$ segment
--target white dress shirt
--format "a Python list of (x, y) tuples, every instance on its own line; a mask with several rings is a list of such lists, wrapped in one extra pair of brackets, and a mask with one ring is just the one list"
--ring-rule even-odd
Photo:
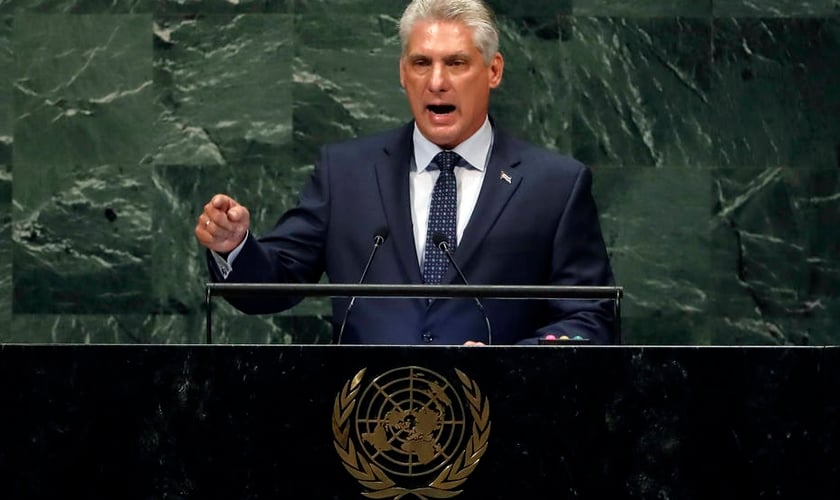
[[(457, 192), (457, 213), (456, 244), (460, 244), (463, 233), (475, 207), (485, 174), (493, 139), (493, 130), (488, 118), (478, 131), (454, 149), (467, 163), (455, 168)], [(431, 170), (427, 168), (433, 159), (442, 149), (423, 136), (415, 124), (413, 136), (414, 155), (409, 177), (411, 210), (417, 257), (420, 268), (423, 269), (428, 220), (432, 193), (440, 171), (436, 169)]]

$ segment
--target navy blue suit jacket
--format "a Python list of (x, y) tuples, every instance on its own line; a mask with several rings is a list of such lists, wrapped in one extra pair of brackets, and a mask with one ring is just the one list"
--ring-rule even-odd
[[(409, 185), (413, 122), (400, 128), (378, 135), (323, 147), (312, 177), (300, 195), (299, 205), (283, 215), (273, 230), (258, 240), (250, 235), (225, 282), (318, 282), (324, 272), (332, 283), (357, 283), (372, 249), (374, 232), (386, 225), (391, 233), (376, 255), (364, 282), (387, 284), (419, 284), (423, 282), (416, 255), (410, 208)], [(496, 127), (490, 161), (475, 209), (453, 256), (471, 284), (502, 285), (613, 285), (613, 278), (591, 192), (591, 172), (577, 161), (514, 139)], [(349, 317), (341, 343), (396, 344), (461, 344), (468, 340), (487, 341), (487, 330), (483, 316), (472, 299), (443, 300), (358, 298)], [(536, 338), (547, 333), (583, 336), (598, 344), (614, 343), (612, 305), (607, 301), (483, 300), (491, 326), (493, 344), (536, 343)], [(295, 303), (272, 300), (231, 300), (234, 306), (247, 313), (269, 313), (289, 308)], [(347, 308), (348, 298), (333, 299), (333, 321), (336, 333)], [(442, 282), (461, 284), (452, 265)], [(214, 279), (220, 280), (217, 268), (209, 258)]]

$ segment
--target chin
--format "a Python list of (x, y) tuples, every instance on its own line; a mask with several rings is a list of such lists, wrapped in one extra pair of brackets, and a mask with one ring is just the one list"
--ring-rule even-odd
[(425, 131), (421, 130), (425, 137), (435, 144), (444, 149), (451, 149), (458, 145), (457, 134), (451, 133), (437, 132), (434, 127), (431, 127)]
[(433, 137), (428, 139), (432, 142), (441, 148), (445, 150), (452, 150), (459, 144), (454, 140), (447, 138), (441, 138)]

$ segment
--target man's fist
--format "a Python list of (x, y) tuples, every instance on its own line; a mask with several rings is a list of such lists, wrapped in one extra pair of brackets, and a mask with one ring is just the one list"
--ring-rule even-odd
[(239, 204), (235, 200), (224, 194), (217, 194), (205, 205), (203, 213), (199, 216), (195, 230), (195, 234), (198, 240), (204, 247), (222, 254), (228, 253), (237, 247), (244, 239), (249, 229), (250, 221), (250, 216), (247, 208)]

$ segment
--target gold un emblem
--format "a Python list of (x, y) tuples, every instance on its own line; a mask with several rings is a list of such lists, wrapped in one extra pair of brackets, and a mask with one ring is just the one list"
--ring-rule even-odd
[(362, 493), (365, 497), (377, 499), (399, 499), (410, 495), (422, 499), (455, 497), (462, 492), (461, 487), (473, 471), (487, 448), (491, 425), (488, 400), (482, 396), (478, 385), (460, 370), (454, 369), (460, 383), (457, 388), (440, 374), (418, 366), (410, 366), (390, 370), (376, 377), (366, 385), (362, 385), (366, 368), (347, 381), (335, 400), (332, 422), (335, 447), (346, 469), (366, 490)]

